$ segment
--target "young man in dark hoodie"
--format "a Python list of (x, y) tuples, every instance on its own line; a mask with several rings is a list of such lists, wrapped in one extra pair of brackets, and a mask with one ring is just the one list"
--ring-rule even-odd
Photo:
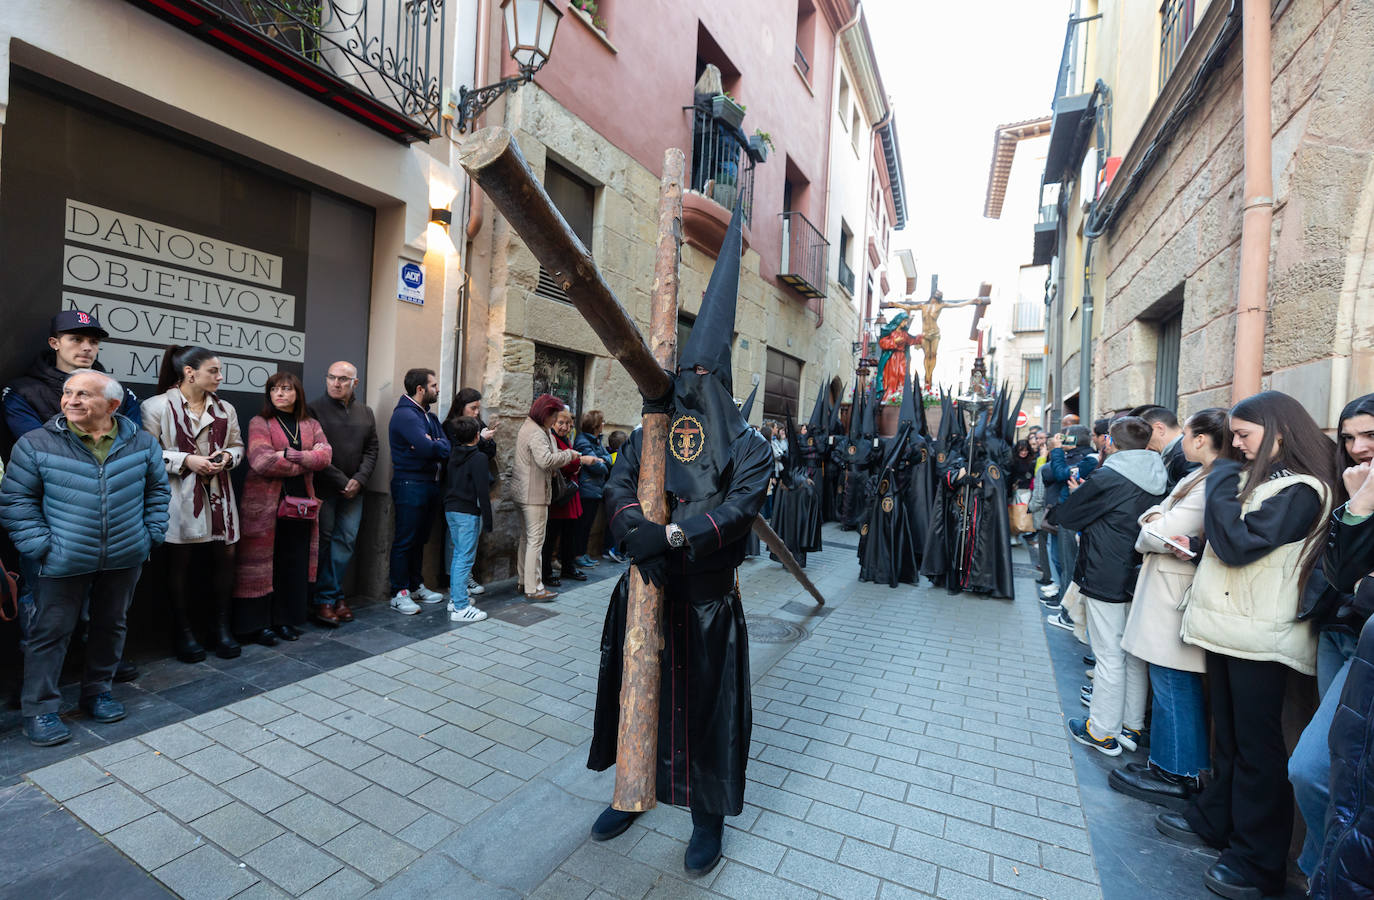
[(1056, 510), (1060, 526), (1082, 534), (1072, 579), (1082, 592), (1090, 642), (1096, 659), (1090, 716), (1068, 721), (1073, 738), (1110, 756), (1119, 755), (1123, 746), (1134, 752), (1143, 727), (1148, 688), (1147, 664), (1122, 650), (1121, 640), (1130, 610), (1140, 556), (1135, 549), (1139, 516), (1164, 498), (1168, 476), (1161, 456), (1148, 448), (1153, 430), (1142, 418), (1129, 416), (1115, 420), (1109, 428), (1109, 456), (1087, 482), (1072, 478), (1067, 484), (1071, 494)]
[(447, 466), (444, 509), (453, 548), (450, 566), (450, 598), (448, 606), (449, 619), (453, 622), (468, 623), (485, 620), (489, 615), (471, 604), (468, 591), (469, 578), (475, 559), (480, 533), (493, 531), (490, 495), (490, 474), (487, 455), (478, 447), (482, 425), (473, 417), (461, 417), (448, 423), (453, 445)]

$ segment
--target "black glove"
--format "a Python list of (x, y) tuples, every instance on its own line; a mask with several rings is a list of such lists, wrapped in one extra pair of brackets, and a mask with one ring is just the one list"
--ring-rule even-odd
[(634, 563), (638, 564), (656, 557), (662, 557), (668, 549), (668, 544), (665, 526), (647, 523), (636, 528), (627, 534), (622, 543), (624, 548)]
[(669, 565), (666, 555), (661, 554), (635, 563), (637, 569), (646, 585), (653, 585), (661, 587), (666, 586)]
[(674, 409), (674, 386), (670, 383), (668, 390), (664, 395), (654, 398), (645, 396), (641, 393), (643, 403), (640, 415), (645, 415), (657, 413), (671, 416)]

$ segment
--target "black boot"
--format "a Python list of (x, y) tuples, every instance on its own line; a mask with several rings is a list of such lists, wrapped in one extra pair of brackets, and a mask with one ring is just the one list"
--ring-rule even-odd
[(700, 812), (692, 809), (693, 831), (684, 855), (684, 869), (689, 876), (698, 877), (709, 873), (718, 863), (721, 857), (723, 826), (723, 815)]
[(174, 624), (174, 653), (179, 660), (186, 663), (197, 663), (205, 660), (206, 652), (196, 639), (191, 629), (185, 606), (185, 596), (178, 596), (179, 592), (175, 592), (172, 597)]
[(640, 812), (629, 812), (617, 810), (609, 805), (598, 817), (592, 827), (590, 837), (595, 841), (607, 841), (622, 834), (641, 814)]
[(237, 642), (232, 633), (231, 626), (231, 613), (232, 599), (225, 590), (225, 595), (216, 597), (215, 624), (214, 632), (215, 644), (215, 652), (218, 657), (225, 659), (240, 657), (242, 650), (241, 645)]

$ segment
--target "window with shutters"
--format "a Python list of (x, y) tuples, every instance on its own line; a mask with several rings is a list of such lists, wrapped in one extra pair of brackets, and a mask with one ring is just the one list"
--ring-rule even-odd
[[(544, 187), (553, 203), (560, 211), (572, 230), (587, 248), (591, 251), (594, 217), (595, 187), (550, 159), (546, 164)], [(539, 279), (535, 294), (562, 302), (569, 302), (560, 284), (540, 265)]]
[(1157, 322), (1158, 336), (1154, 403), (1172, 410), (1177, 410), (1178, 397), (1182, 318), (1182, 309)]
[(790, 414), (795, 421), (798, 417), (798, 401), (800, 380), (803, 363), (798, 359), (768, 347), (767, 354), (766, 375), (764, 386), (764, 417), (776, 419), (781, 423)]
[(1042, 392), (1044, 389), (1045, 361), (1043, 356), (1022, 356), (1026, 378), (1025, 390), (1029, 393)]

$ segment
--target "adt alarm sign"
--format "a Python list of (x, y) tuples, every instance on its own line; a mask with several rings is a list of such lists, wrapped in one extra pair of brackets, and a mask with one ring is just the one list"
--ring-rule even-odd
[(400, 269), (398, 283), (398, 300), (420, 305), (424, 305), (424, 273), (421, 266), (413, 262), (404, 262)]

